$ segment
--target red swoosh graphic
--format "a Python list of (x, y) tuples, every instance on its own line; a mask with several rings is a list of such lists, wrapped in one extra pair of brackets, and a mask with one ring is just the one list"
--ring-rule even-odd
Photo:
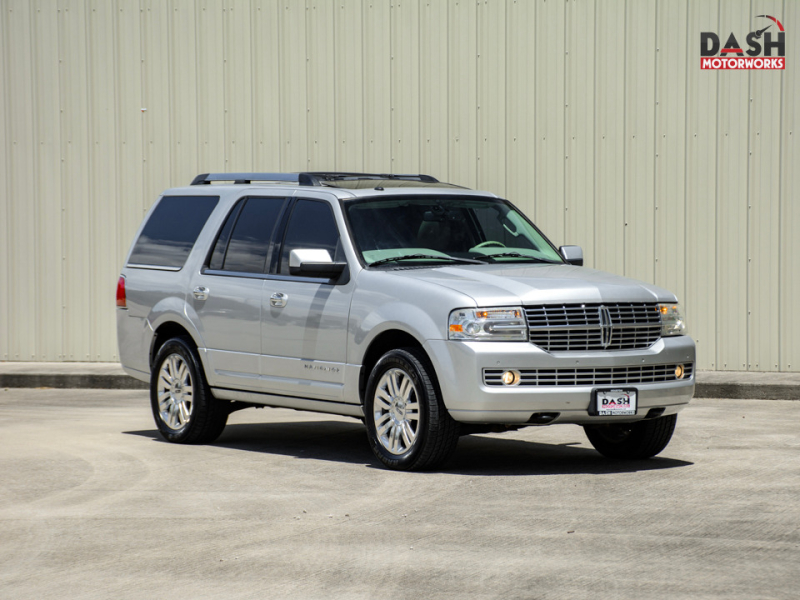
[(780, 21), (774, 17), (769, 15), (758, 15), (758, 17), (764, 17), (769, 19), (776, 23), (778, 26), (780, 31), (783, 32), (784, 28)]

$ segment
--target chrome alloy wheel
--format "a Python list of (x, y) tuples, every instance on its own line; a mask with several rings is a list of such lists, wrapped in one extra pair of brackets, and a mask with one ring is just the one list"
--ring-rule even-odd
[(170, 428), (176, 430), (180, 429), (188, 423), (191, 417), (193, 408), (193, 388), (190, 370), (183, 356), (177, 353), (172, 353), (161, 364), (157, 386), (157, 393), (160, 419)]
[(393, 368), (383, 374), (376, 388), (373, 405), (373, 415), (376, 433), (381, 445), (390, 453), (394, 455), (401, 455), (407, 452), (413, 446), (418, 434), (420, 422), (420, 416), (419, 397), (417, 389), (409, 375), (403, 369)]

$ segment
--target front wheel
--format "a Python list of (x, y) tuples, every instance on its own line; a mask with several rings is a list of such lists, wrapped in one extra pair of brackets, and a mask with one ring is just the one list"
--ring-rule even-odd
[(677, 415), (669, 415), (655, 419), (623, 424), (614, 423), (584, 426), (585, 432), (590, 442), (596, 450), (606, 457), (617, 459), (643, 459), (652, 457), (660, 453), (669, 443), (673, 434), (677, 419)]
[(459, 426), (450, 416), (443, 403), (432, 367), (423, 353), (413, 348), (391, 350), (381, 357), (371, 372), (367, 385), (365, 404), (365, 419), (370, 445), (377, 458), (388, 468), (400, 470), (415, 470), (430, 469), (443, 463), (455, 450), (459, 437)]
[(203, 374), (201, 364), (193, 347), (183, 338), (174, 338), (167, 341), (160, 349), (156, 357), (151, 376), (150, 396), (152, 409), (156, 425), (164, 438), (173, 443), (200, 444), (212, 442), (221, 434), (226, 424), (229, 412), (228, 408), (213, 397)]

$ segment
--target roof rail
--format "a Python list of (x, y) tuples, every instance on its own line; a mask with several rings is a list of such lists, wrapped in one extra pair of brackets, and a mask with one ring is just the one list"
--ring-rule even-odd
[(204, 173), (195, 177), (190, 185), (198, 185), (209, 184), (215, 181), (232, 181), (236, 184), (248, 184), (254, 181), (295, 183), (301, 185), (313, 186), (321, 185), (306, 173)]
[(398, 180), (417, 181), (427, 183), (439, 183), (439, 180), (431, 176), (422, 174), (392, 174), (382, 173), (378, 174), (374, 173), (336, 172), (309, 172), (305, 174), (323, 181), (360, 180)]
[(319, 186), (326, 182), (331, 182), (347, 180), (392, 180), (417, 181), (427, 183), (440, 183), (437, 179), (429, 175), (417, 174), (379, 174), (340, 172), (303, 172), (299, 173), (205, 173), (197, 175), (190, 185), (198, 185), (209, 184), (215, 181), (232, 181), (236, 184), (248, 184), (254, 181), (294, 183), (303, 186)]

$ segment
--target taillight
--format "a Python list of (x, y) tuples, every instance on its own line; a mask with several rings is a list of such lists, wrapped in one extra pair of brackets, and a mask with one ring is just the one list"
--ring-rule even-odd
[(116, 295), (116, 306), (126, 308), (126, 299), (125, 280), (125, 276), (120, 276), (117, 286)]

